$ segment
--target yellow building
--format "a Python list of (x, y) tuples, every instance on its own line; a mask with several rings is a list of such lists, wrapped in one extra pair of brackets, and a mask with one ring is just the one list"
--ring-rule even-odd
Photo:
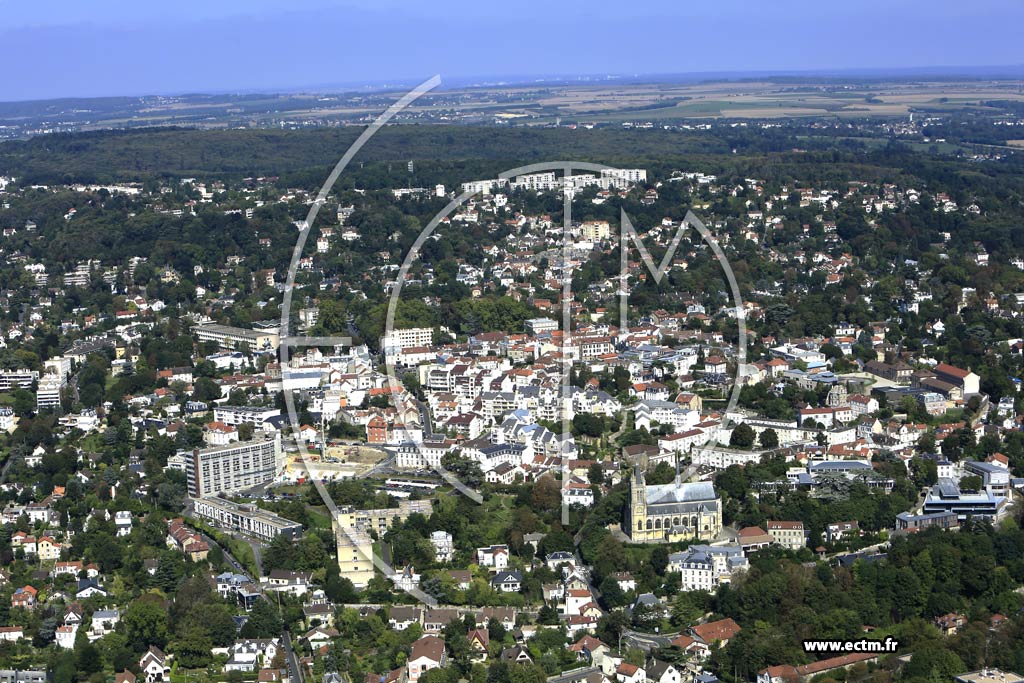
[(606, 240), (610, 238), (610, 225), (608, 221), (585, 221), (580, 226), (580, 236), (582, 240), (596, 242)]
[(646, 485), (644, 471), (637, 465), (631, 479), (629, 521), (629, 536), (635, 542), (674, 542), (687, 539), (714, 540), (722, 530), (721, 502), (710, 482), (681, 483), (677, 474), (675, 482), (663, 485)]
[(42, 536), (37, 543), (37, 558), (43, 561), (51, 561), (60, 559), (61, 548), (61, 544), (57, 542), (53, 539), (47, 536)]
[(337, 518), (341, 528), (356, 528), (362, 531), (374, 532), (381, 536), (396, 520), (400, 522), (408, 518), (410, 514), (419, 513), (429, 517), (432, 512), (432, 503), (428, 500), (415, 501), (407, 500), (400, 500), (398, 508), (366, 509), (360, 509), (350, 506), (339, 508)]
[(372, 539), (366, 532), (352, 527), (341, 527), (335, 522), (334, 527), (337, 543), (338, 566), (340, 575), (349, 579), (356, 588), (362, 588), (366, 586), (374, 574)]

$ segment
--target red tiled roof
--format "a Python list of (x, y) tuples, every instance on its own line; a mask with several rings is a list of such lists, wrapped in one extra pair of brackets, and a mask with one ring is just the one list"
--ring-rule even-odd
[(693, 633), (704, 642), (709, 644), (718, 641), (725, 641), (733, 637), (741, 630), (739, 625), (731, 618), (727, 618), (720, 620), (711, 622), (697, 626), (692, 629)]

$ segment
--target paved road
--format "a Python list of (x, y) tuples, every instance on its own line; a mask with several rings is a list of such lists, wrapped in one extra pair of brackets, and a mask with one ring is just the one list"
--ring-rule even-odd
[(282, 637), (282, 642), (284, 647), (286, 666), (288, 670), (289, 680), (293, 683), (302, 683), (304, 679), (303, 674), (291, 642), (291, 636), (289, 632), (285, 631)]
[(355, 475), (355, 478), (365, 478), (379, 474), (388, 474), (392, 472), (397, 453), (392, 452), (384, 449), (388, 456), (376, 464), (370, 469), (362, 473)]
[(259, 585), (258, 577), (254, 579), (246, 568), (231, 554), (229, 550), (220, 545), (216, 540), (201, 531), (197, 531), (201, 538), (212, 547), (215, 546), (220, 547), (224, 558), (231, 566), (235, 572), (246, 576), (254, 584)]
[(0, 484), (4, 483), (6, 479), (9, 469), (17, 458), (12, 454), (8, 452), (8, 457), (0, 470)]
[(414, 398), (410, 399), (418, 409), (421, 416), (422, 430), (424, 439), (433, 435), (431, 418), (430, 416), (428, 407), (423, 403)]
[(240, 534), (235, 536), (235, 538), (245, 541), (252, 549), (256, 566), (262, 576), (262, 560), (261, 558), (262, 546), (258, 541), (245, 537)]

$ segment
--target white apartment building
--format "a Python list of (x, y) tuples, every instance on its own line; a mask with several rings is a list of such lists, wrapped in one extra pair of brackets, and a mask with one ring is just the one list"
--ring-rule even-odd
[(279, 329), (258, 330), (234, 327), (212, 323), (195, 325), (192, 330), (200, 342), (213, 342), (222, 348), (252, 351), (276, 350), (280, 343)]
[(60, 356), (56, 356), (44, 362), (44, 371), (48, 373), (52, 373), (65, 380), (68, 378), (71, 372), (71, 361), (70, 357)]
[(682, 577), (682, 590), (687, 591), (705, 590), (713, 593), (720, 585), (730, 582), (733, 575), (738, 572), (745, 571), (749, 565), (740, 545), (711, 546), (707, 545), (694, 545), (681, 552), (669, 555), (669, 570), (680, 573)]
[(528, 334), (535, 336), (545, 333), (557, 331), (559, 328), (559, 323), (551, 318), (537, 318), (525, 320), (525, 329)]
[(0, 392), (7, 392), (17, 388), (30, 388), (35, 381), (39, 379), (39, 372), (26, 369), (16, 369), (14, 370), (6, 370), (0, 371)]
[(47, 408), (60, 407), (60, 400), (61, 390), (65, 385), (63, 377), (53, 374), (45, 374), (39, 380), (36, 397), (37, 409), (40, 410)]
[(218, 497), (191, 499), (192, 511), (196, 517), (210, 522), (216, 527), (238, 532), (265, 541), (271, 541), (279, 535), (284, 535), (290, 538), (296, 538), (302, 535), (302, 525), (249, 504), (240, 504)]
[(620, 169), (617, 168), (613, 169), (603, 169), (600, 173), (602, 178), (612, 178), (624, 180), (633, 183), (646, 182), (647, 178), (647, 173), (645, 169)]
[(442, 530), (431, 532), (430, 540), (434, 548), (435, 553), (435, 557), (438, 562), (450, 562), (454, 553), (453, 537), (450, 533)]
[(464, 193), (468, 192), (489, 195), (495, 186), (504, 186), (508, 182), (500, 179), (485, 179), (487, 180), (470, 181), (461, 184), (461, 191)]
[(205, 449), (194, 449), (191, 454), (184, 454), (188, 489), (191, 496), (196, 497), (212, 496), (224, 492), (243, 490), (274, 480), (284, 468), (284, 461), (280, 433), (260, 434), (253, 440)]
[(391, 354), (410, 347), (430, 347), (433, 342), (433, 329), (426, 327), (418, 328), (394, 329), (389, 334), (381, 339), (381, 350), (386, 354)]
[(536, 191), (544, 191), (559, 188), (559, 182), (553, 171), (543, 172), (516, 176), (511, 185), (513, 189), (522, 189)]
[(799, 521), (768, 521), (766, 524), (766, 531), (773, 538), (774, 542), (783, 547), (792, 550), (797, 550), (806, 546), (806, 537), (803, 523)]
[(405, 469), (413, 469), (428, 468), (435, 469), (439, 466), (444, 455), (454, 449), (455, 442), (442, 437), (425, 439), (418, 443), (412, 442), (403, 443), (397, 450), (395, 467)]
[(236, 427), (242, 424), (251, 424), (258, 427), (271, 418), (281, 415), (280, 409), (243, 406), (216, 406), (214, 410), (213, 421)]

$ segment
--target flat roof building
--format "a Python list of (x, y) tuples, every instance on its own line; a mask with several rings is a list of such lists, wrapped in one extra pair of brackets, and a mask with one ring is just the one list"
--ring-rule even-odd
[(1024, 679), (1023, 677), (1013, 672), (1005, 672), (999, 669), (991, 668), (981, 670), (967, 673), (956, 676), (954, 680), (960, 683), (1021, 683)]
[(47, 674), (45, 670), (0, 670), (0, 683), (46, 683), (47, 679)]
[(524, 324), (526, 332), (532, 336), (536, 336), (543, 333), (557, 331), (559, 327), (559, 323), (555, 320), (550, 318), (535, 318), (526, 320)]
[(283, 469), (284, 461), (280, 433), (259, 434), (252, 440), (204, 449), (195, 449), (189, 454), (185, 453), (185, 468), (189, 495), (195, 498), (213, 496), (220, 493), (238, 491), (254, 487), (274, 480)]
[(372, 540), (366, 532), (355, 528), (341, 528), (335, 521), (334, 526), (337, 543), (337, 553), (339, 572), (341, 576), (349, 579), (358, 588), (365, 587), (374, 574)]
[(13, 370), (4, 370), (0, 371), (0, 392), (7, 392), (17, 388), (31, 388), (32, 384), (39, 378), (39, 371), (24, 369), (15, 369)]
[(303, 529), (302, 524), (281, 517), (271, 512), (264, 510), (253, 504), (240, 504), (218, 497), (196, 498), (191, 500), (192, 509), (195, 516), (210, 522), (216, 527), (244, 534), (268, 542), (281, 535), (294, 539), (301, 536)]
[(192, 330), (200, 342), (213, 342), (222, 348), (234, 350), (263, 351), (272, 351), (277, 349), (280, 343), (279, 328), (270, 328), (259, 330), (235, 327), (213, 323), (204, 323), (193, 326)]
[(922, 510), (926, 514), (941, 512), (951, 512), (956, 514), (959, 521), (974, 517), (993, 519), (1002, 515), (1005, 509), (1007, 501), (1005, 497), (995, 495), (988, 491), (983, 491), (976, 493), (964, 493), (954, 481), (942, 478), (929, 490)]

